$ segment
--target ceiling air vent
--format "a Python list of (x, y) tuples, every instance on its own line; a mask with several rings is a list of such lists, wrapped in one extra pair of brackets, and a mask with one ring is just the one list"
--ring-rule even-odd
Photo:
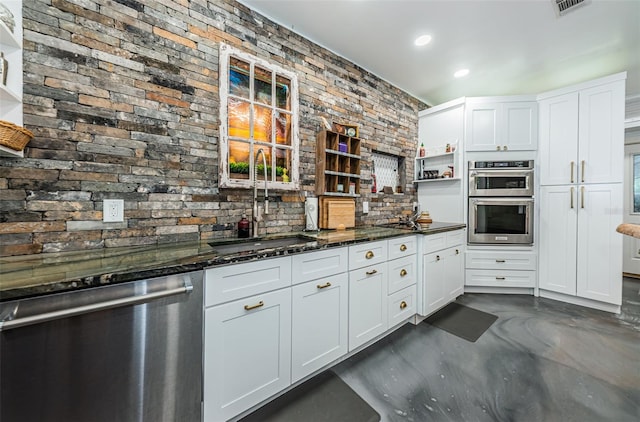
[(554, 10), (558, 16), (563, 16), (568, 13), (582, 6), (589, 4), (592, 0), (551, 0), (554, 6)]

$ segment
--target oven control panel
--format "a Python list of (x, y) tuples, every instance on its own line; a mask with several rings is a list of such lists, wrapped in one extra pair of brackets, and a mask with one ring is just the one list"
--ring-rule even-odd
[(534, 160), (526, 160), (522, 161), (469, 161), (469, 169), (533, 169)]

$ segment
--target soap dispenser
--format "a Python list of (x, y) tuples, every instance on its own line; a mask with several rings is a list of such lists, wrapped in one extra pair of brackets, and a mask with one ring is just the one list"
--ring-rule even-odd
[(250, 225), (249, 221), (246, 216), (246, 214), (243, 214), (241, 219), (238, 223), (238, 237), (241, 238), (249, 238), (250, 236)]

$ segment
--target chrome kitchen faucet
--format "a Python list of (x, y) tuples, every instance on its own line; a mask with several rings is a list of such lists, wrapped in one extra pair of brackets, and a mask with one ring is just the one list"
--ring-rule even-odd
[(269, 213), (268, 185), (267, 180), (267, 170), (266, 157), (263, 149), (259, 148), (256, 154), (254, 162), (254, 187), (253, 210), (253, 214), (252, 218), (254, 223), (253, 232), (253, 237), (255, 238), (259, 237), (259, 225), (260, 221), (263, 221), (263, 217), (258, 206), (257, 183), (258, 168), (256, 162), (261, 154), (262, 156), (264, 175), (264, 215), (268, 215)]

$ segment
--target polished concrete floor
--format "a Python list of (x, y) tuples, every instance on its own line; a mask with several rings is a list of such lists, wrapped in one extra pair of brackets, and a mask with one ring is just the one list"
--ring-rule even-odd
[(332, 369), (378, 412), (384, 421), (533, 421), (555, 422), (640, 421), (640, 282), (625, 277), (623, 307), (620, 316), (550, 300), (521, 295), (468, 294), (459, 298), (457, 302), (499, 316), (498, 320), (474, 344), (425, 323), (404, 326), (389, 336), (338, 365)]

